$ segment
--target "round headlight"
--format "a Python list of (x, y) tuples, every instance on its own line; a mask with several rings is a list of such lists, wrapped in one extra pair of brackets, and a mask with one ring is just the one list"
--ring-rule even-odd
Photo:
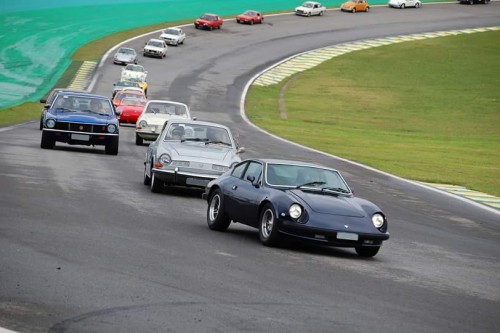
[(302, 214), (302, 208), (300, 205), (296, 204), (292, 204), (289, 209), (289, 213), (292, 218), (294, 219), (298, 219)]
[(46, 126), (49, 128), (54, 128), (56, 124), (56, 121), (54, 119), (50, 119), (46, 121)]
[(139, 123), (139, 126), (143, 128), (147, 127), (147, 122), (145, 120), (141, 120)]
[(384, 224), (385, 220), (383, 215), (379, 213), (375, 213), (372, 217), (372, 222), (375, 227), (378, 228), (382, 227)]
[(171, 163), (172, 161), (171, 157), (167, 154), (162, 154), (159, 159), (159, 162), (163, 164), (163, 165), (167, 165)]
[(112, 124), (110, 124), (109, 126), (108, 124), (107, 131), (110, 133), (114, 133), (116, 130), (116, 125)]

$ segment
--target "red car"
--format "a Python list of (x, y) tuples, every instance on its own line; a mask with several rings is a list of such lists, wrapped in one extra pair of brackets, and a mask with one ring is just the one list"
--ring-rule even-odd
[(199, 18), (194, 21), (195, 28), (198, 29), (200, 28), (205, 29), (211, 30), (216, 29), (220, 29), (223, 23), (223, 19), (219, 16), (215, 14), (204, 14)]
[(142, 113), (144, 109), (145, 104), (147, 103), (147, 99), (144, 98), (126, 97), (122, 99), (120, 106), (116, 108), (119, 114), (118, 118), (120, 123), (131, 123), (136, 124), (137, 120)]
[(264, 17), (260, 12), (252, 10), (248, 10), (241, 14), (236, 17), (236, 22), (239, 23), (248, 23), (252, 25), (255, 23), (262, 23), (264, 19)]

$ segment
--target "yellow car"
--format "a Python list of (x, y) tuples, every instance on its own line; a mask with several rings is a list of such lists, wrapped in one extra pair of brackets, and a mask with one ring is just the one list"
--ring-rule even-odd
[(354, 13), (358, 11), (363, 11), (368, 12), (370, 7), (366, 0), (349, 0), (341, 5), (341, 11), (345, 11)]
[(147, 82), (142, 80), (139, 78), (130, 78), (126, 81), (134, 82), (138, 83), (140, 88), (142, 88), (143, 91), (145, 96), (147, 97), (148, 85), (148, 83)]

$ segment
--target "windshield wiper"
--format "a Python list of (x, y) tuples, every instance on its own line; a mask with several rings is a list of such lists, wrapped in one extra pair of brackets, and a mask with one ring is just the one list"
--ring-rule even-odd
[(342, 193), (346, 194), (351, 192), (349, 192), (349, 191), (343, 188), (328, 187), (324, 187), (323, 189), (322, 187), (322, 191), (330, 191)]
[(71, 112), (75, 112), (75, 111), (70, 109), (61, 107), (57, 107), (57, 108), (54, 109), (56, 110), (67, 111)]
[(228, 146), (231, 146), (231, 144), (221, 141), (208, 141), (204, 143), (206, 144), (204, 145), (211, 144), (220, 144)]
[(88, 110), (81, 110), (84, 112), (88, 112), (97, 114), (102, 115), (110, 115), (107, 113), (103, 113), (96, 111), (90, 110), (86, 109)]
[(322, 185), (326, 184), (326, 182), (320, 181), (313, 181), (315, 182), (310, 182), (300, 185), (299, 185), (294, 188), (299, 189), (303, 187), (312, 186), (314, 186)]

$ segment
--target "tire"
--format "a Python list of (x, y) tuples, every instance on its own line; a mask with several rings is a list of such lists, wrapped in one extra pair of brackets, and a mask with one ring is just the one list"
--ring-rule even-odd
[(119, 142), (119, 137), (116, 136), (111, 138), (111, 142), (105, 145), (105, 153), (108, 155), (116, 155), (118, 154)]
[(259, 234), (260, 240), (263, 245), (272, 247), (277, 245), (279, 237), (279, 235), (276, 216), (275, 217), (274, 209), (272, 205), (268, 203), (263, 206), (260, 216), (259, 221)]
[(143, 144), (143, 138), (141, 137), (136, 133), (136, 145), (142, 146)]
[(151, 185), (151, 178), (147, 175), (146, 170), (146, 165), (145, 163), (144, 169), (144, 173), (143, 184), (149, 186)]
[(358, 255), (362, 257), (372, 257), (376, 255), (379, 251), (380, 250), (380, 246), (376, 246), (378, 247), (356, 247), (355, 250)]
[(42, 132), (41, 143), (41, 148), (44, 149), (53, 149), (55, 145), (55, 138), (53, 134), (51, 133), (46, 132)]
[(474, 0), (469, 0), (469, 5), (473, 5), (474, 4)]
[(43, 128), (43, 117), (41, 117), (40, 122), (39, 129), (42, 130)]
[(162, 182), (156, 178), (153, 172), (151, 170), (151, 175), (150, 186), (151, 192), (156, 193), (162, 193), (163, 189), (163, 182)]
[(195, 24), (195, 29), (199, 29), (199, 26)]
[(147, 57), (147, 54), (145, 53), (143, 53), (143, 57)]
[(310, 17), (311, 16), (311, 12), (308, 12), (307, 17)]
[(323, 16), (324, 12), (323, 14), (323, 11), (320, 11), (319, 16)]
[(416, 3), (415, 6), (415, 8), (419, 8), (421, 6), (420, 3)]
[(366, 7), (366, 10), (364, 11), (369, 12), (370, 8), (371, 7)]
[(250, 22), (250, 25), (253, 25), (254, 23), (254, 21), (252, 19)]
[(213, 27), (211, 26), (209, 26), (209, 30), (212, 31), (213, 29)]
[(208, 227), (212, 230), (219, 231), (226, 231), (229, 226), (231, 221), (224, 212), (223, 198), (220, 189), (215, 189), (211, 195), (208, 203), (207, 214), (207, 223)]
[(221, 25), (220, 24), (217, 28), (220, 30), (221, 29)]
[(356, 13), (356, 9), (354, 7), (351, 11), (352, 13)]
[(400, 8), (403, 9), (405, 8), (405, 4), (403, 4), (405, 3), (401, 4)]

